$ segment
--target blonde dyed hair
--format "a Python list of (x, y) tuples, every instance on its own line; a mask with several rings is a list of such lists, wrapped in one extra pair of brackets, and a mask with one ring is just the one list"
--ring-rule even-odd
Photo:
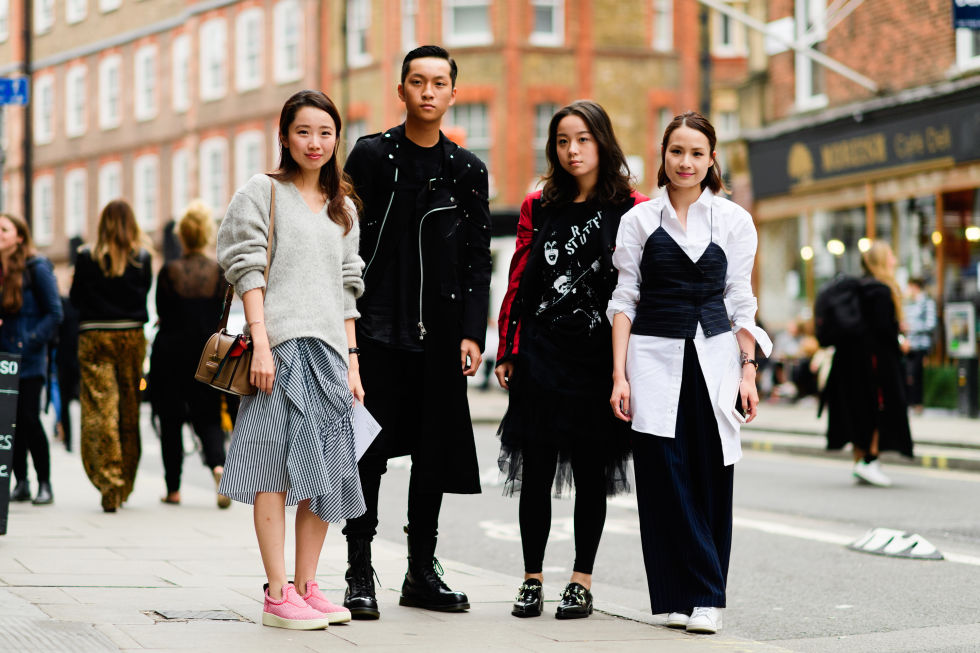
[(177, 232), (185, 252), (193, 252), (203, 250), (214, 239), (215, 227), (211, 210), (202, 200), (193, 200), (185, 209), (176, 227)]
[(139, 252), (144, 246), (149, 250), (149, 244), (138, 224), (131, 206), (124, 199), (111, 200), (103, 209), (98, 224), (97, 237), (92, 256), (107, 277), (119, 277), (123, 275), (128, 264), (140, 267)]
[(875, 279), (889, 287), (898, 322), (901, 323), (904, 319), (902, 294), (888, 260), (895, 257), (891, 248), (885, 241), (875, 240), (867, 251), (862, 253), (862, 265), (866, 271), (872, 275)]

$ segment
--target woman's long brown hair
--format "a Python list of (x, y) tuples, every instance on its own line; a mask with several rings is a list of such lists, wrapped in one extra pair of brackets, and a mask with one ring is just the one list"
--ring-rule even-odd
[(23, 274), (26, 267), (27, 258), (35, 253), (33, 242), (29, 227), (23, 218), (3, 212), (0, 217), (5, 218), (12, 223), (21, 241), (9, 258), (6, 266), (2, 271), (2, 299), (0, 305), (5, 313), (18, 313), (23, 306)]
[(897, 320), (900, 324), (904, 319), (903, 303), (902, 296), (899, 286), (888, 266), (888, 259), (892, 252), (891, 248), (886, 242), (878, 240), (873, 242), (870, 248), (861, 255), (862, 267), (878, 281), (889, 287), (894, 305)]
[(98, 227), (97, 240), (93, 250), (93, 258), (107, 277), (119, 277), (124, 274), (127, 264), (140, 265), (138, 255), (145, 242), (145, 238), (135, 218), (132, 208), (125, 200), (117, 199), (109, 202), (102, 210)]

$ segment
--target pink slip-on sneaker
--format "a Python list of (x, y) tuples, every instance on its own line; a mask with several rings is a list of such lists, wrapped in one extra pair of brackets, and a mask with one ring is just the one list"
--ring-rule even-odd
[(351, 621), (351, 612), (346, 608), (335, 604), (328, 600), (326, 596), (321, 592), (316, 581), (307, 581), (307, 593), (302, 597), (310, 606), (326, 615), (330, 624), (345, 623)]
[(330, 621), (326, 615), (310, 606), (298, 593), (295, 587), (291, 583), (283, 586), (281, 600), (272, 599), (266, 587), (262, 623), (266, 626), (299, 630), (311, 630), (327, 628)]

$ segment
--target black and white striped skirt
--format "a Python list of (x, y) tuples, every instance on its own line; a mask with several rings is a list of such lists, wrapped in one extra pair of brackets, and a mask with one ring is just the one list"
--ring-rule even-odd
[(317, 338), (297, 338), (280, 343), (272, 349), (276, 374), (271, 395), (261, 392), (242, 398), (219, 492), (239, 502), (253, 504), (257, 492), (287, 492), (287, 506), (309, 499), (310, 510), (325, 522), (337, 522), (362, 515), (366, 510), (359, 479), (353, 431), (353, 398), (347, 383), (347, 368), (338, 354)]

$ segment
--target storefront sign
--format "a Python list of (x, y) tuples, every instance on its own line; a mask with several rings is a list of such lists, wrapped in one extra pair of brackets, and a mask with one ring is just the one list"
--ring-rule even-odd
[(11, 476), (12, 454), (16, 416), (19, 376), (19, 368), (20, 356), (10, 354), (0, 353), (0, 535), (6, 535), (9, 505)]
[(754, 195), (759, 198), (782, 194), (811, 187), (853, 182), (869, 173), (885, 172), (919, 164), (980, 160), (980, 90), (972, 89), (970, 97), (924, 102), (837, 121), (768, 139), (749, 141), (749, 155)]
[(977, 336), (974, 305), (970, 302), (949, 302), (944, 308), (944, 322), (946, 330), (947, 354), (950, 358), (971, 358), (977, 356), (976, 342)]
[(953, 10), (953, 21), (955, 29), (965, 28), (968, 29), (980, 30), (980, 0), (952, 0)]

